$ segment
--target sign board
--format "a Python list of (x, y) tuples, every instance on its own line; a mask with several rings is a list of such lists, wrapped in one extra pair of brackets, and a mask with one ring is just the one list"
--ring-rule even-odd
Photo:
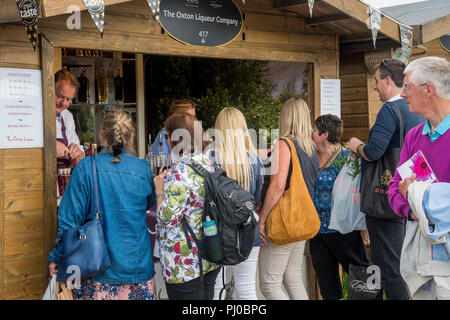
[(161, 0), (160, 7), (160, 23), (167, 33), (177, 40), (186, 44), (205, 46), (222, 46), (234, 40), (239, 34), (242, 29), (242, 14), (238, 6), (231, 0)]
[(341, 106), (340, 83), (340, 79), (320, 79), (320, 94), (321, 108), (320, 115), (327, 114), (332, 114), (336, 116), (341, 117)]
[(0, 148), (24, 148), (43, 147), (43, 117), (42, 86), (41, 71), (39, 70), (0, 68)]

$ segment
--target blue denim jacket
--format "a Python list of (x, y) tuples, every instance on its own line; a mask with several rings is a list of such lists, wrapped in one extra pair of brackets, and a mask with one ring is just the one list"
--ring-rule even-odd
[[(120, 154), (121, 162), (112, 164), (113, 154), (104, 152), (96, 157), (99, 186), (100, 218), (104, 232), (112, 267), (104, 272), (88, 279), (102, 283), (117, 284), (144, 282), (151, 279), (155, 274), (151, 250), (151, 243), (146, 222), (146, 210), (155, 203), (156, 199), (152, 174), (148, 163), (126, 152)], [(61, 202), (58, 212), (58, 221), (57, 242), (61, 237), (64, 230), (84, 224), (86, 219), (95, 219), (93, 204), (93, 186), (91, 160), (86, 158), (81, 160), (74, 170)], [(48, 259), (58, 265), (58, 245), (49, 254)]]

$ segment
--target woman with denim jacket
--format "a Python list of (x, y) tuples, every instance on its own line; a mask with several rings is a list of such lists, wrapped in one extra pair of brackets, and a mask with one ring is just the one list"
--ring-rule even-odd
[(220, 269), (220, 265), (207, 261), (204, 257), (200, 259), (197, 245), (187, 227), (183, 228), (183, 223), (187, 223), (198, 240), (202, 240), (204, 236), (202, 224), (205, 207), (204, 201), (206, 196), (204, 183), (204, 179), (190, 166), (185, 162), (192, 160), (202, 165), (204, 169), (213, 172), (214, 168), (210, 160), (202, 153), (207, 143), (203, 143), (203, 133), (200, 123), (196, 129), (196, 117), (188, 113), (176, 113), (168, 118), (165, 123), (166, 135), (172, 154), (172, 166), (155, 178), (155, 188), (157, 195), (158, 206), (157, 211), (157, 234), (160, 245), (160, 257), (162, 273), (169, 300), (213, 300), (215, 280)]
[[(153, 176), (148, 163), (131, 154), (134, 149), (133, 140), (135, 133), (131, 118), (125, 112), (116, 110), (106, 113), (100, 133), (100, 138), (105, 150), (95, 157), (98, 175), (99, 189), (100, 214), (99, 218), (103, 227), (104, 234), (110, 260), (112, 266), (104, 272), (82, 280), (80, 288), (73, 290), (74, 299), (85, 300), (98, 300), (102, 299), (115, 300), (152, 300), (154, 296), (154, 267), (152, 257), (150, 237), (147, 230), (146, 217), (146, 211), (156, 200), (154, 188)], [(48, 256), (50, 275), (58, 273), (58, 244), (64, 231), (84, 224), (86, 220), (94, 218), (93, 201), (93, 185), (91, 159), (82, 159), (75, 169), (62, 199), (58, 212), (58, 221), (57, 244)]]

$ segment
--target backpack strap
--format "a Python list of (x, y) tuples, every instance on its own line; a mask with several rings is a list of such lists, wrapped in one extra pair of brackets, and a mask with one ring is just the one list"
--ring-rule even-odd
[(191, 227), (184, 216), (183, 217), (181, 221), (182, 223), (182, 228), (185, 235), (186, 239), (189, 249), (193, 250), (192, 249), (192, 244), (188, 234), (190, 234), (194, 240), (197, 246), (198, 250), (199, 263), (200, 273), (200, 281), (203, 281), (203, 276), (202, 249), (202, 244), (198, 238), (196, 236)]

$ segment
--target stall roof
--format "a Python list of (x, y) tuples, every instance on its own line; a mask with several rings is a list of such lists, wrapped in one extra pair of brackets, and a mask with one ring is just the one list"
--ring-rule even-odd
[(450, 0), (430, 0), (426, 1), (386, 7), (379, 9), (383, 12), (403, 23), (411, 26), (414, 25), (420, 25), (434, 20), (445, 16), (450, 14)]
[[(371, 38), (371, 33), (367, 25), (369, 14), (368, 5), (358, 0), (315, 0), (312, 18), (310, 16), (309, 9), (307, 0), (260, 0), (256, 1), (248, 0), (244, 4), (239, 0), (234, 1), (244, 9), (244, 12), (263, 12), (268, 14), (283, 15), (292, 15), (303, 19), (308, 30), (318, 32), (335, 33), (339, 34), (342, 41), (356, 41), (359, 39), (363, 39), (367, 40)], [(40, 13), (41, 19), (58, 15), (66, 14), (67, 8), (71, 5), (77, 5), (81, 10), (85, 10), (85, 6), (81, 0), (41, 0)], [(15, 2), (10, 0), (0, 0), (0, 4), (2, 8), (0, 15), (0, 23), (16, 22), (20, 20)], [(387, 37), (400, 44), (400, 35), (398, 24), (388, 19), (384, 19), (379, 34), (379, 38)], [(104, 0), (105, 6), (128, 2), (132, 2), (129, 0)]]
[(414, 45), (419, 45), (433, 40), (449, 33), (450, 33), (450, 0), (428, 0), (430, 1), (425, 1), (401, 5), (386, 7), (379, 9), (384, 13), (409, 26), (413, 26), (414, 30)]

